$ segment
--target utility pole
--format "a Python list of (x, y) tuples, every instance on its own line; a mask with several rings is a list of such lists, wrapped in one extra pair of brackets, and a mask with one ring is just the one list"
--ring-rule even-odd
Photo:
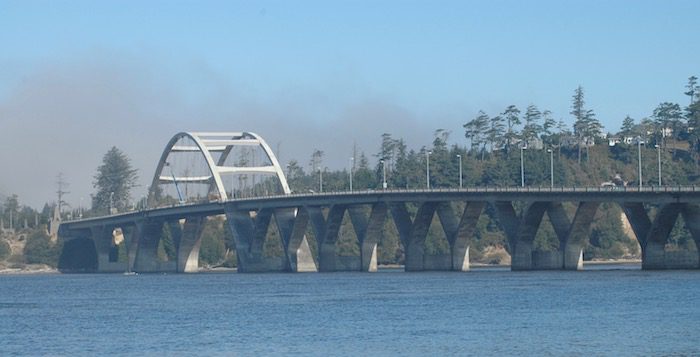
[(62, 172), (59, 172), (56, 179), (57, 188), (57, 192), (56, 190), (58, 200), (57, 202), (58, 210), (59, 214), (61, 214), (63, 205), (67, 203), (63, 200), (64, 195), (68, 194), (71, 192), (65, 190), (69, 185), (65, 180), (64, 176)]

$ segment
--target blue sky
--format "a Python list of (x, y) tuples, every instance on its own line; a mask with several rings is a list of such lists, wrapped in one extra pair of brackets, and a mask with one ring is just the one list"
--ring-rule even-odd
[[(531, 102), (570, 122), (569, 103), (575, 86), (584, 86), (588, 107), (594, 110), (608, 131), (616, 131), (627, 113), (639, 121), (662, 101), (688, 102), (682, 93), (689, 75), (700, 75), (698, 1), (188, 1), (0, 1), (0, 146), (38, 141), (22, 153), (0, 154), (0, 164), (18, 175), (0, 179), (0, 193), (18, 193), (27, 202), (37, 206), (53, 196), (55, 175), (63, 170), (76, 196), (90, 197), (92, 177), (103, 153), (114, 144), (131, 156), (145, 186), (163, 146), (174, 132), (186, 130), (254, 130), (282, 148), (282, 162), (294, 157), (305, 164), (314, 147), (325, 151), (329, 168), (342, 168), (354, 142), (369, 154), (375, 153), (383, 131), (407, 139), (412, 146), (430, 145), (435, 128), (452, 130), (452, 142), (464, 144), (462, 125), (482, 109), (494, 115), (511, 103), (523, 108)], [(47, 188), (38, 191), (29, 188), (28, 182)]]

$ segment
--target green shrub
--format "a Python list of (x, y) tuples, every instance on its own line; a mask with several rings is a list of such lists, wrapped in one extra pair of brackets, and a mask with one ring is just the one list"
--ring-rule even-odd
[(0, 260), (3, 260), (10, 256), (11, 252), (11, 249), (9, 245), (4, 239), (0, 239)]
[(30, 264), (45, 264), (53, 267), (57, 266), (58, 256), (58, 250), (56, 246), (50, 242), (50, 238), (47, 233), (40, 229), (33, 232), (28, 236), (24, 250), (25, 261)]

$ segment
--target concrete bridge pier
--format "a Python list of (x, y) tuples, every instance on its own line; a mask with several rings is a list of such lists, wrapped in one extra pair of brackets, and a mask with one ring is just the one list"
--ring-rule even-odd
[(113, 256), (113, 250), (114, 246), (113, 241), (114, 237), (113, 236), (114, 227), (108, 226), (96, 226), (91, 228), (91, 235), (95, 246), (97, 258), (97, 272), (106, 273), (123, 272), (127, 270), (127, 263), (121, 263), (117, 261), (118, 256)]
[[(700, 268), (700, 206), (692, 204), (685, 204), (683, 209), (681, 212), (686, 225), (686, 227), (691, 234), (695, 243), (696, 247), (696, 253), (695, 257), (689, 256), (688, 258), (689, 262), (688, 266), (692, 268)], [(693, 264), (695, 259), (697, 259), (697, 264)]]
[(422, 271), (426, 270), (425, 259), (425, 241), (429, 228), (438, 205), (438, 202), (425, 202), (420, 204), (417, 212), (415, 218), (411, 219), (405, 203), (391, 203), (391, 213), (400, 238), (404, 246), (405, 252), (405, 271)]
[(200, 216), (186, 218), (181, 226), (179, 222), (176, 223), (180, 232), (177, 242), (177, 272), (188, 273), (193, 273), (198, 272), (199, 253), (200, 249), (204, 224), (207, 218)]
[(309, 215), (306, 209), (286, 208), (275, 209), (274, 214), (278, 229), (281, 236), (287, 260), (286, 270), (293, 272), (317, 272), (318, 270), (305, 235), (309, 220)]
[[(518, 217), (510, 202), (496, 202), (495, 205), (499, 219), (507, 236), (511, 248), (512, 270), (583, 270), (583, 248), (590, 234), (590, 228), (600, 202), (580, 202), (573, 219), (570, 221), (563, 207), (561, 202), (533, 202), (527, 206), (520, 217)], [(533, 246), (535, 238), (545, 212), (546, 212), (559, 240), (559, 249), (555, 251), (535, 251)]]
[(319, 272), (330, 272), (338, 270), (359, 270), (359, 266), (355, 267), (339, 267), (339, 258), (336, 251), (336, 245), (340, 228), (347, 206), (343, 205), (333, 205), (328, 210), (327, 216), (325, 218), (321, 207), (307, 207), (306, 209), (313, 227), (318, 247), (319, 267)]
[(536, 270), (538, 267), (537, 261), (533, 261), (533, 242), (543, 216), (549, 206), (549, 202), (531, 202), (525, 209), (520, 218), (516, 213), (510, 201), (499, 201), (494, 203), (498, 216), (498, 218), (506, 234), (510, 246), (511, 258), (511, 270), (515, 271), (522, 270)]
[(368, 218), (361, 206), (351, 206), (348, 210), (352, 224), (360, 245), (360, 255), (361, 271), (368, 272), (376, 272), (378, 263), (377, 258), (377, 248), (379, 240), (382, 236), (384, 224), (388, 213), (388, 206), (384, 203), (374, 203), (371, 208)]
[(235, 241), (237, 257), (237, 266), (239, 272), (258, 272), (285, 271), (288, 266), (287, 257), (265, 257), (263, 250), (265, 240), (272, 216), (273, 209), (262, 209), (257, 211), (241, 210), (228, 206), (225, 208), (228, 225), (232, 232)]
[(642, 252), (642, 269), (647, 270), (676, 269), (695, 269), (699, 267), (698, 252), (693, 253), (685, 251), (666, 251), (665, 246), (679, 214), (683, 213), (688, 228), (697, 244), (700, 233), (697, 219), (700, 218), (698, 206), (678, 203), (665, 204), (658, 209), (652, 222), (642, 203), (626, 203), (622, 205), (625, 213), (640, 244)]
[(136, 233), (136, 229), (134, 225), (126, 225), (128, 226), (121, 227), (124, 238), (124, 242), (126, 250), (127, 260), (127, 266), (125, 270), (127, 272), (134, 271), (135, 258), (139, 247), (139, 237)]
[(144, 219), (136, 222), (133, 233), (138, 242), (138, 248), (135, 257), (133, 271), (141, 273), (168, 272), (176, 272), (175, 266), (168, 262), (160, 262), (158, 258), (158, 247), (162, 232), (164, 222), (159, 220), (150, 220)]
[(451, 270), (456, 271), (470, 271), (469, 250), (469, 244), (476, 230), (476, 225), (482, 212), (486, 202), (467, 202), (459, 222), (452, 206), (449, 202), (443, 202), (438, 205), (437, 210), (438, 216), (450, 246), (451, 254)]
[(558, 237), (560, 242), (559, 251), (563, 259), (563, 270), (583, 270), (583, 248), (589, 238), (591, 226), (600, 203), (601, 202), (580, 202), (574, 215), (573, 219), (570, 223), (561, 203), (552, 203), (547, 213)]

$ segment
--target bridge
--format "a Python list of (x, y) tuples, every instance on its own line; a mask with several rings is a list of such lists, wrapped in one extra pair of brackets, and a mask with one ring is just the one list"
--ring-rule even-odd
[[(619, 205), (629, 221), (641, 248), (643, 269), (700, 269), (698, 251), (667, 250), (668, 239), (678, 217), (682, 216), (696, 245), (700, 247), (700, 190), (693, 187), (663, 187), (629, 188), (622, 187), (520, 188), (506, 187), (418, 190), (389, 190), (299, 194), (291, 192), (279, 163), (265, 141), (255, 133), (178, 133), (167, 145), (157, 166), (148, 199), (148, 207), (134, 211), (62, 223), (58, 233), (64, 247), (58, 267), (64, 271), (124, 272), (197, 272), (199, 263), (199, 252), (204, 224), (208, 217), (224, 215), (234, 241), (239, 272), (377, 271), (377, 247), (387, 220), (393, 220), (404, 250), (406, 271), (443, 270), (466, 271), (470, 269), (469, 252), (480, 216), (488, 209), (494, 213), (507, 238), (512, 270), (582, 270), (583, 248), (589, 238), (591, 225), (601, 203), (611, 203)], [(267, 175), (274, 180), (278, 192), (252, 197), (235, 197), (234, 177), (249, 174)], [(347, 213), (361, 253), (357, 256), (339, 256), (337, 248), (341, 224)], [(428, 230), (436, 216), (439, 221), (445, 238), (449, 245), (449, 254), (431, 255), (424, 249)], [(534, 249), (534, 239), (546, 213), (559, 241), (557, 251), (539, 251)], [(157, 252), (164, 225), (176, 235), (176, 260), (160, 262)], [(204, 172), (187, 169), (184, 174), (173, 172), (175, 156), (183, 154), (195, 155), (203, 162)], [(264, 256), (263, 247), (273, 221), (285, 254), (278, 257)], [(264, 160), (237, 165), (230, 160), (238, 146), (259, 149)], [(207, 195), (200, 195), (197, 203), (184, 202), (179, 184), (195, 184), (203, 187)], [(180, 201), (162, 205), (162, 185), (175, 189)], [(122, 234), (127, 258), (122, 262), (114, 253), (118, 232)], [(310, 227), (316, 245), (313, 250), (306, 235)], [(228, 177), (232, 184), (229, 192), (224, 184)]]

